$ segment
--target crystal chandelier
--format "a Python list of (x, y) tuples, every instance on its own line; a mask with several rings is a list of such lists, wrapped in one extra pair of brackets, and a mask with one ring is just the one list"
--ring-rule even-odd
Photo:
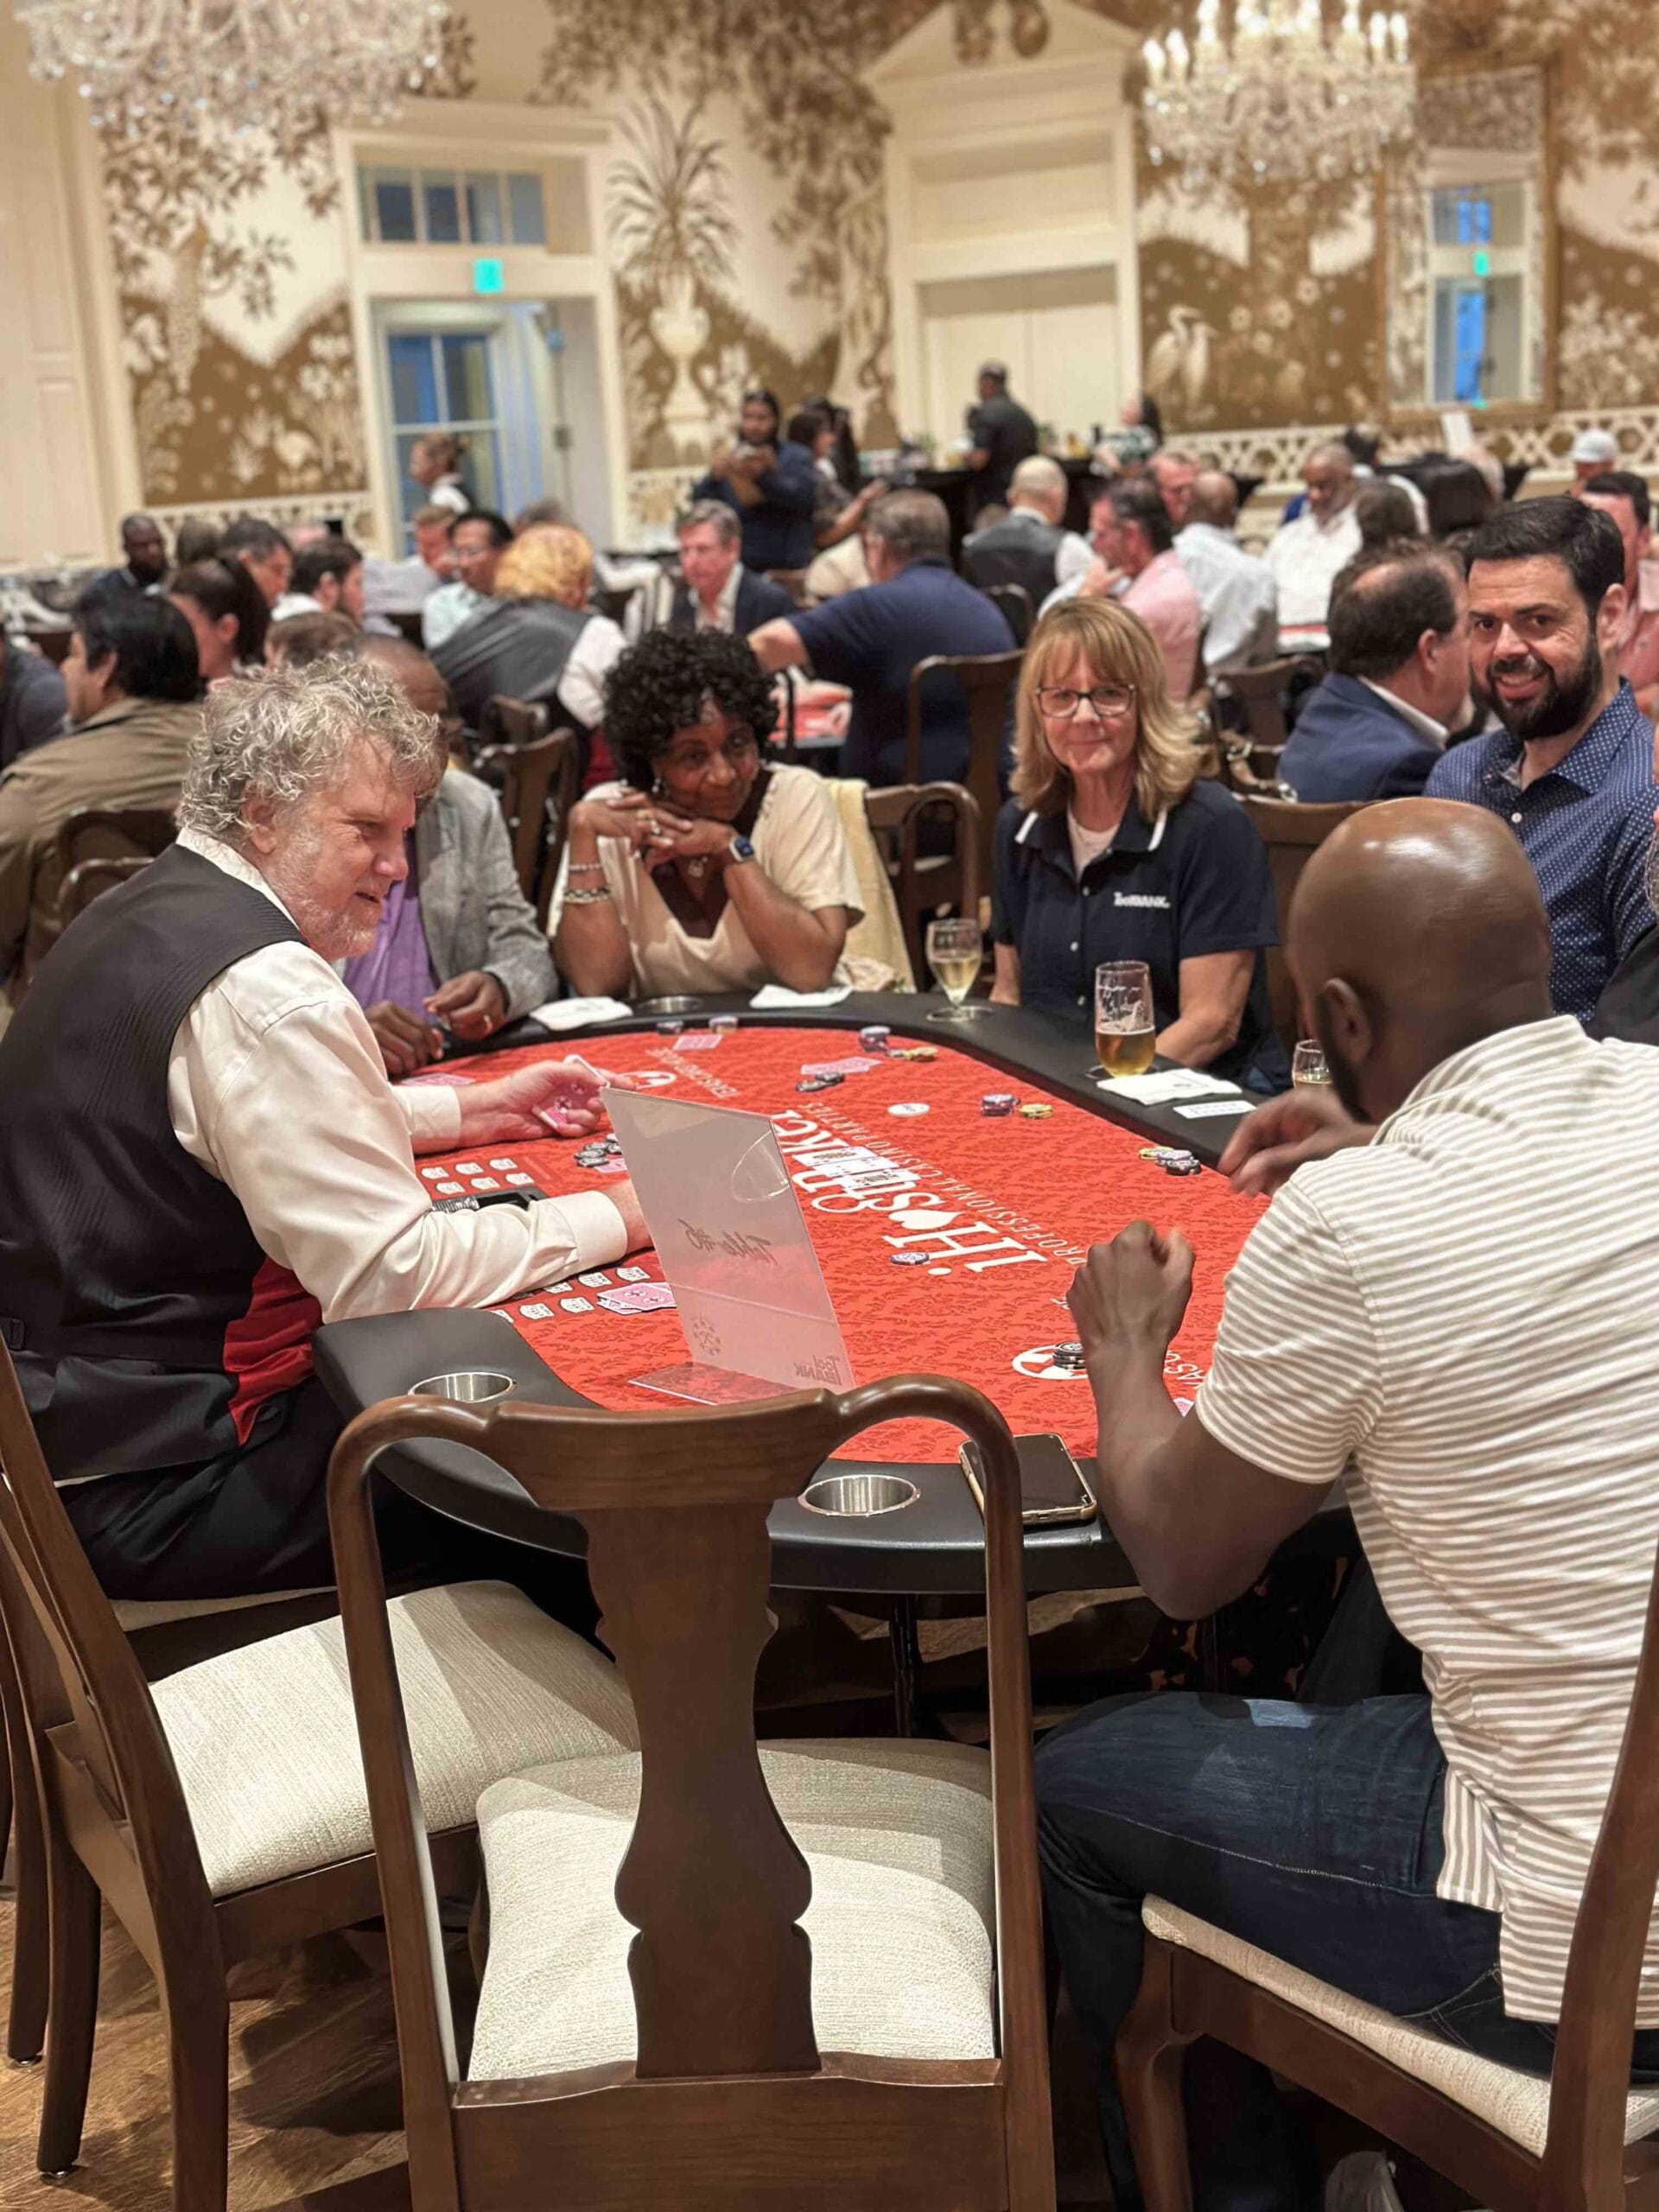
[(321, 119), (381, 122), (395, 114), (404, 93), (418, 90), (439, 64), (447, 0), (16, 0), (16, 16), (30, 39), (30, 73), (41, 82), (73, 79), (97, 128), (115, 130), (210, 118), (232, 129), (259, 128), (280, 137), (301, 134)]
[(1416, 89), (1404, 15), (1375, 12), (1363, 26), (1357, 0), (1346, 0), (1338, 33), (1327, 38), (1319, 0), (1236, 0), (1230, 47), (1219, 34), (1220, 0), (1198, 0), (1197, 47), (1190, 48), (1179, 29), (1142, 48), (1147, 73), (1142, 107), (1151, 161), (1179, 165), (1186, 186), (1195, 191), (1253, 182), (1337, 181), (1375, 167), (1384, 148), (1411, 136)]

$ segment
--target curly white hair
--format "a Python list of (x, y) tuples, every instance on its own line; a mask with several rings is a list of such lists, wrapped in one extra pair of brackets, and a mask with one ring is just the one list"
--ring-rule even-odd
[(337, 779), (358, 747), (367, 745), (383, 755), (392, 778), (420, 798), (435, 789), (443, 772), (444, 750), (436, 720), (413, 709), (397, 684), (371, 663), (332, 659), (297, 670), (282, 666), (222, 683), (209, 692), (200, 732), (191, 744), (178, 814), (179, 825), (236, 844), (245, 832), (250, 804), (262, 802), (280, 815)]

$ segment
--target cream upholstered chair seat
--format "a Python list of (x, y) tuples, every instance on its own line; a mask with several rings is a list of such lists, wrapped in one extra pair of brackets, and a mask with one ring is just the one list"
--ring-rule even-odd
[[(1157, 1897), (1147, 1897), (1142, 1909), (1146, 1930), (1169, 1944), (1192, 1951), (1338, 2030), (1514, 2139), (1535, 2157), (1543, 2153), (1548, 2119), (1550, 2082), (1484, 2058), (1331, 1986), (1238, 1938)], [(1625, 2141), (1635, 2141), (1659, 2127), (1659, 2087), (1635, 2089), (1627, 2100)]]
[[(989, 1760), (980, 1750), (944, 1743), (823, 1741), (760, 1749), (766, 1786), (810, 1871), (813, 1897), (801, 1923), (812, 1944), (812, 2012), (820, 2050), (893, 2057), (956, 2059), (995, 2056), (993, 1856)], [(626, 1957), (636, 1931), (620, 1914), (613, 1893), (638, 1806), (641, 1761), (634, 1755), (552, 1764), (498, 1783), (481, 1797), (478, 1815), (490, 1905), (490, 1941), (468, 2071), (471, 2080), (515, 2079), (631, 2060), (637, 2055), (635, 2011)]]
[[(171, 1749), (212, 1894), (221, 1897), (369, 1852), (373, 1843), (340, 1622), (337, 1616), (202, 1662), (152, 1685), (152, 1694)], [(476, 1582), (427, 1589), (391, 1600), (387, 1610), (426, 1821), (432, 1833), (473, 1823), (479, 1796), (492, 1783), (531, 1764), (620, 1752), (638, 1745), (632, 1703), (620, 1673), (604, 1656), (504, 1583)]]
[(315, 1586), (307, 1588), (212, 1599), (143, 1600), (118, 1599), (111, 1601), (118, 1625), (128, 1634), (188, 1620), (275, 1606), (322, 1595), (330, 1586)]

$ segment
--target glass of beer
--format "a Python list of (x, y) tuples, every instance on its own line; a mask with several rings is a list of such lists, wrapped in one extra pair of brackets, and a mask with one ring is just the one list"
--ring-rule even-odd
[(950, 1004), (927, 1015), (934, 1021), (957, 1021), (976, 1018), (984, 1010), (981, 1007), (964, 1003), (980, 973), (983, 950), (981, 928), (976, 920), (955, 918), (931, 921), (926, 930), (925, 948), (929, 965)]
[(1151, 1070), (1154, 1056), (1155, 1025), (1149, 971), (1144, 962), (1105, 963), (1096, 968), (1095, 978), (1095, 1042), (1100, 1066), (1109, 1077), (1138, 1075)]
[(1332, 1081), (1330, 1071), (1320, 1046), (1316, 1040), (1304, 1039), (1295, 1044), (1291, 1071), (1293, 1085), (1298, 1087), (1329, 1086)]

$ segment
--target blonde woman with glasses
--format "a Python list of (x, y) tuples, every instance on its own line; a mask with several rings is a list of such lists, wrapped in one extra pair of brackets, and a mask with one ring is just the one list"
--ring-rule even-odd
[(995, 1001), (1039, 1009), (1085, 1031), (1092, 1017), (1095, 969), (1106, 962), (1141, 961), (1150, 972), (1157, 1053), (1271, 1091), (1288, 1085), (1289, 1066), (1272, 1025), (1264, 950), (1278, 941), (1267, 851), (1237, 803), (1219, 784), (1198, 780), (1192, 718), (1172, 704), (1160, 649), (1139, 618), (1109, 601), (1078, 600), (1054, 609), (1034, 630), (1020, 677), (1013, 795), (999, 816), (995, 842), (992, 933), (995, 951)]

